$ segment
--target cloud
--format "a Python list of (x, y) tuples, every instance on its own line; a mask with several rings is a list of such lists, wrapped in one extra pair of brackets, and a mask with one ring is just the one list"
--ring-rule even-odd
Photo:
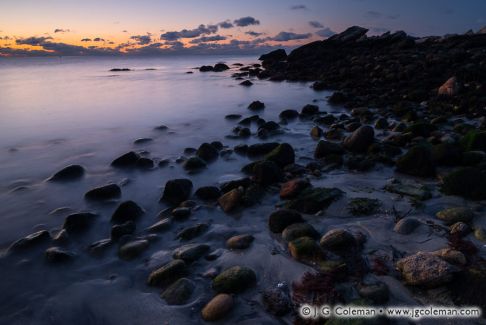
[(160, 35), (160, 39), (167, 41), (173, 41), (177, 40), (181, 38), (195, 38), (204, 35), (213, 34), (218, 31), (218, 25), (208, 25), (200, 24), (197, 28), (189, 30), (185, 29), (178, 31), (170, 31)]
[(309, 21), (309, 25), (314, 28), (322, 28), (324, 27), (320, 22), (316, 21)]
[(370, 10), (372, 11), (368, 11), (365, 13), (365, 17), (371, 19), (378, 19), (382, 17), (383, 15), (383, 14), (377, 11), (374, 11)]
[(193, 44), (197, 44), (211, 42), (226, 40), (227, 38), (224, 36), (219, 35), (215, 35), (213, 36), (207, 36), (191, 40), (190, 43)]
[(150, 33), (146, 35), (135, 35), (130, 37), (130, 39), (136, 40), (139, 45), (146, 45), (150, 43), (152, 41)]
[(81, 42), (89, 42), (93, 41), (89, 38), (85, 38), (81, 39)]
[(244, 17), (234, 20), (234, 23), (235, 25), (240, 27), (244, 27), (252, 25), (259, 25), (260, 23), (260, 21), (250, 16), (246, 16), (248, 17)]
[(16, 42), (17, 45), (24, 45), (39, 46), (43, 44), (48, 40), (50, 40), (53, 38), (49, 36), (47, 37), (34, 37), (36, 36), (32, 37), (20, 39), (17, 39)]
[(258, 37), (262, 35), (264, 35), (264, 33), (257, 32), (253, 31), (248, 31), (244, 33), (253, 37)]
[(70, 29), (62, 29), (58, 28), (54, 30), (54, 33), (65, 33), (70, 32)]
[(234, 25), (229, 21), (226, 21), (222, 22), (218, 24), (219, 26), (220, 27), (224, 29), (229, 29), (234, 27)]
[(96, 42), (105, 42), (105, 39), (98, 37), (95, 38), (91, 41)]
[(318, 30), (315, 34), (319, 35), (317, 36), (326, 37), (324, 38), (330, 37), (336, 34), (336, 32), (335, 32), (328, 27), (325, 27), (325, 28)]
[(312, 35), (311, 33), (299, 34), (291, 32), (286, 32), (282, 31), (275, 36), (269, 39), (269, 40), (276, 41), (287, 42), (285, 41), (296, 40), (307, 39), (311, 37)]
[(309, 9), (304, 5), (294, 5), (289, 8), (292, 10), (304, 10)]

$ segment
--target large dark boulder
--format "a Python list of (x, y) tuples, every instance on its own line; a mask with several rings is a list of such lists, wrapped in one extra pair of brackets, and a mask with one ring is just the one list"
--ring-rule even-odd
[(329, 41), (342, 42), (352, 42), (357, 40), (364, 36), (368, 31), (368, 29), (358, 26), (353, 26), (348, 28), (344, 31), (338, 34), (332, 36), (328, 39)]
[(114, 212), (111, 218), (112, 221), (116, 223), (123, 223), (127, 221), (132, 221), (144, 214), (144, 210), (136, 203), (130, 200), (121, 203)]
[(85, 197), (86, 199), (96, 201), (110, 200), (119, 198), (121, 195), (121, 191), (120, 187), (116, 184), (108, 184), (106, 185), (94, 188), (93, 189), (86, 192)]
[(178, 205), (182, 202), (186, 200), (190, 197), (193, 186), (191, 180), (187, 179), (175, 179), (167, 181), (161, 201), (165, 201), (173, 205)]
[(56, 173), (49, 178), (50, 181), (69, 181), (76, 180), (84, 176), (85, 171), (84, 167), (83, 167), (79, 165), (69, 165)]
[(343, 141), (343, 147), (348, 150), (354, 153), (362, 153), (366, 152), (373, 142), (374, 140), (374, 131), (372, 127), (368, 126), (361, 126)]
[(486, 173), (475, 167), (466, 167), (464, 168), (460, 168), (446, 175), (443, 179), (442, 191), (446, 194), (451, 195), (455, 195), (474, 200), (482, 200), (486, 199)]
[(424, 177), (428, 177), (435, 176), (435, 166), (432, 159), (432, 155), (431, 151), (429, 147), (420, 145), (411, 148), (408, 152), (398, 159), (396, 163), (396, 167), (397, 171), (406, 174), (414, 176)]
[(284, 61), (287, 59), (287, 54), (285, 50), (283, 49), (278, 49), (262, 55), (259, 58), (260, 61), (263, 61), (263, 63), (269, 62), (273, 62)]
[(293, 147), (290, 144), (286, 143), (282, 143), (265, 156), (265, 159), (271, 161), (275, 162), (278, 166), (282, 168), (286, 166), (286, 165), (293, 164), (295, 161), (295, 155)]

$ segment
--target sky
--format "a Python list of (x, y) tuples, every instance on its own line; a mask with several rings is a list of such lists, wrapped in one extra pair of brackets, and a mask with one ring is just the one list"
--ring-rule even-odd
[(0, 56), (137, 55), (190, 54), (225, 54), (261, 53), (277, 48), (293, 48), (312, 41), (324, 39), (353, 25), (358, 25), (370, 29), (368, 35), (376, 35), (389, 31), (402, 30), (415, 37), (461, 33), (471, 29), (475, 31), (486, 25), (486, 0), (382, 0), (230, 0), (139, 0), (135, 1), (121, 0), (0, 0)]

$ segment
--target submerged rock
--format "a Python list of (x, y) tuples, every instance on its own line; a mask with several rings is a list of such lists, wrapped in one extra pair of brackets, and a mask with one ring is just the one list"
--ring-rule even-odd
[(184, 262), (190, 263), (197, 260), (201, 257), (207, 253), (210, 247), (208, 245), (204, 244), (188, 244), (178, 248), (173, 251), (173, 258), (176, 259), (180, 259), (186, 261)]
[(285, 205), (286, 208), (296, 210), (303, 213), (314, 214), (321, 210), (326, 208), (333, 202), (339, 198), (343, 195), (342, 191), (336, 188), (308, 188), (303, 190), (300, 195), (296, 198), (287, 202)]
[(193, 185), (190, 179), (174, 179), (167, 181), (165, 186), (163, 195), (161, 199), (170, 203), (170, 204), (177, 205), (186, 200), (190, 197)]
[(451, 195), (455, 195), (474, 200), (482, 200), (486, 199), (486, 174), (479, 169), (474, 167), (464, 167), (456, 170), (450, 173), (443, 178), (442, 191), (446, 194)]
[(445, 222), (446, 224), (451, 225), (458, 222), (462, 222), (466, 223), (470, 222), (473, 218), (474, 217), (474, 213), (471, 209), (464, 207), (452, 207), (454, 208), (450, 208), (443, 210), (440, 211), (436, 213), (437, 218)]
[(150, 246), (148, 240), (142, 239), (140, 240), (131, 241), (122, 245), (119, 249), (118, 253), (119, 257), (125, 260), (131, 260), (137, 257)]
[(213, 280), (212, 287), (216, 292), (221, 293), (238, 293), (243, 291), (255, 285), (257, 280), (255, 272), (251, 269), (246, 267), (240, 266), (235, 266), (225, 270), (221, 273)]
[(350, 214), (357, 215), (370, 215), (376, 212), (377, 210), (380, 206), (381, 205), (379, 200), (375, 199), (363, 198), (354, 198), (349, 201), (347, 208), (352, 213)]
[(415, 218), (404, 218), (399, 220), (396, 224), (394, 228), (394, 231), (400, 234), (406, 235), (411, 233), (421, 224), (420, 221)]
[(396, 264), (397, 269), (401, 272), (403, 278), (406, 284), (414, 286), (436, 287), (451, 281), (455, 272), (457, 272), (457, 269), (439, 257), (431, 253), (423, 252), (419, 252), (415, 254), (401, 259)]
[(201, 187), (196, 190), (195, 195), (202, 200), (208, 201), (212, 201), (216, 200), (221, 196), (221, 192), (219, 188), (215, 186), (203, 186), (205, 187)]
[(108, 185), (101, 186), (88, 191), (85, 195), (85, 198), (89, 200), (95, 200), (97, 201), (117, 199), (117, 198), (121, 197), (121, 188), (116, 184), (106, 184)]
[(343, 229), (334, 229), (329, 231), (321, 237), (320, 242), (321, 246), (327, 249), (334, 250), (338, 250), (348, 248), (354, 246), (356, 243), (355, 237), (349, 232)]
[(71, 214), (66, 217), (64, 222), (63, 227), (68, 233), (73, 233), (82, 231), (86, 230), (95, 220), (97, 216), (96, 214), (86, 212), (84, 213), (77, 213)]
[(181, 278), (168, 287), (160, 296), (166, 301), (168, 305), (183, 305), (188, 301), (192, 294), (195, 288), (194, 282), (186, 278)]
[(295, 155), (293, 147), (289, 144), (287, 143), (283, 143), (279, 145), (265, 156), (265, 159), (271, 161), (275, 162), (278, 166), (282, 168), (286, 166), (286, 165), (293, 164), (295, 161)]
[(281, 288), (277, 287), (277, 288), (272, 287), (264, 290), (262, 294), (262, 302), (267, 312), (278, 317), (283, 316), (290, 312), (292, 307), (292, 303), (288, 293)]
[(53, 175), (49, 178), (49, 181), (71, 181), (76, 180), (84, 176), (85, 172), (85, 168), (80, 165), (68, 165), (70, 166), (65, 167)]
[(426, 200), (432, 197), (431, 191), (425, 186), (414, 182), (406, 181), (401, 181), (397, 179), (392, 179), (385, 187), (386, 191), (402, 195), (406, 195), (419, 200)]
[(257, 100), (258, 101), (253, 101), (248, 107), (248, 109), (252, 111), (256, 111), (261, 110), (265, 108), (265, 104), (264, 103)]
[(270, 231), (274, 233), (280, 233), (287, 227), (292, 224), (296, 223), (300, 223), (304, 221), (299, 213), (293, 210), (284, 209), (280, 209), (272, 213), (269, 217), (268, 223)]
[(112, 222), (121, 223), (128, 221), (133, 221), (144, 214), (144, 210), (136, 203), (130, 200), (121, 203), (114, 212), (111, 218)]
[(233, 236), (226, 241), (226, 246), (231, 249), (245, 249), (249, 247), (254, 240), (253, 236), (248, 234), (245, 234), (241, 235)]
[(49, 263), (59, 263), (66, 262), (70, 260), (74, 257), (74, 254), (66, 250), (62, 249), (59, 247), (50, 247), (45, 251), (45, 255), (46, 259)]
[(242, 82), (241, 81), (240, 85), (248, 87), (253, 85), (253, 84), (250, 80), (246, 80)]
[(43, 230), (36, 232), (19, 239), (11, 244), (8, 249), (8, 252), (17, 252), (22, 251), (47, 242), (51, 240), (51, 236), (47, 230)]
[(186, 274), (186, 265), (184, 261), (179, 259), (176, 259), (155, 270), (149, 275), (148, 282), (149, 286), (161, 286), (169, 284), (182, 277)]
[(196, 156), (207, 162), (210, 162), (216, 159), (219, 155), (219, 153), (217, 149), (211, 144), (207, 143), (202, 143), (204, 144), (201, 144), (196, 153)]
[(299, 238), (302, 237), (308, 237), (316, 239), (319, 237), (319, 234), (315, 228), (311, 225), (307, 223), (303, 222), (299, 223), (294, 223), (288, 226), (284, 229), (282, 233), (282, 237), (285, 241), (289, 242)]
[(200, 223), (186, 228), (185, 228), (178, 233), (176, 237), (177, 238), (183, 240), (190, 240), (200, 235), (206, 231), (209, 227), (209, 225), (207, 224)]
[(126, 153), (112, 161), (111, 166), (121, 168), (135, 167), (137, 163), (137, 162), (140, 158), (140, 155), (132, 151), (131, 151), (127, 153)]
[(308, 237), (300, 237), (296, 239), (289, 242), (288, 246), (291, 256), (295, 259), (301, 261), (310, 261), (315, 260), (320, 258), (323, 254), (320, 248), (315, 239)]
[(183, 167), (185, 170), (192, 171), (199, 170), (206, 167), (207, 166), (205, 161), (202, 159), (198, 157), (192, 157), (188, 159), (183, 163)]
[(130, 235), (134, 233), (136, 229), (136, 225), (133, 221), (129, 220), (121, 224), (117, 224), (113, 226), (112, 225), (111, 234), (111, 239), (115, 240), (115, 241), (126, 235)]
[(206, 321), (214, 321), (219, 320), (226, 316), (232, 308), (234, 303), (233, 302), (233, 297), (228, 294), (218, 294), (210, 301), (205, 305), (201, 312), (202, 318)]

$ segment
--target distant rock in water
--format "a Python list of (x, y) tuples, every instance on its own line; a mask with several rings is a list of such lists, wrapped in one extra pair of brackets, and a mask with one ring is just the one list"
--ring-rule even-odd
[(95, 188), (94, 188), (85, 193), (85, 198), (89, 200), (109, 200), (119, 198), (121, 195), (121, 191), (120, 187), (116, 184), (110, 184)]
[(226, 64), (222, 63), (219, 63), (214, 66), (213, 71), (218, 72), (220, 72), (230, 69)]
[(127, 68), (114, 68), (109, 71), (111, 72), (124, 72), (131, 71), (131, 69)]
[(113, 214), (111, 218), (112, 221), (118, 223), (122, 223), (128, 221), (132, 221), (144, 214), (144, 210), (136, 203), (133, 201), (125, 201), (120, 204), (117, 208)]
[(111, 164), (111, 166), (121, 168), (134, 167), (139, 159), (140, 159), (140, 155), (132, 151), (129, 152), (115, 159)]
[(79, 165), (69, 165), (53, 175), (49, 179), (49, 181), (69, 181), (76, 180), (84, 176), (85, 171), (84, 167), (83, 167)]
[(250, 80), (246, 80), (242, 82), (241, 81), (240, 85), (249, 87), (250, 86), (254, 85), (253, 84)]
[(161, 201), (166, 201), (171, 204), (177, 205), (186, 200), (190, 197), (193, 186), (191, 180), (187, 179), (175, 179), (167, 181)]
[(214, 67), (212, 66), (206, 65), (208, 66), (201, 66), (199, 69), (200, 72), (207, 72), (214, 71)]

